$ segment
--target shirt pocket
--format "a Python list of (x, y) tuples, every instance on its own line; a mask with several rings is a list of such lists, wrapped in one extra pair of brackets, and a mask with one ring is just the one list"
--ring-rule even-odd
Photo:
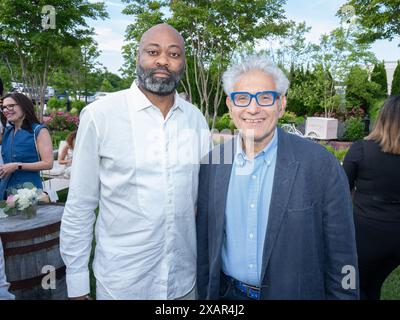
[(191, 212), (194, 210), (195, 203), (197, 198), (198, 182), (198, 170), (195, 165), (181, 165), (177, 170), (175, 174), (176, 175), (175, 184), (175, 196), (176, 210), (177, 214), (183, 214), (188, 211)]

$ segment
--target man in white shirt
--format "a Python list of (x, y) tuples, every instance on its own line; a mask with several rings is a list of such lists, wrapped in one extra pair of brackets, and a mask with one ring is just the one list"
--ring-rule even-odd
[(3, 250), (1, 238), (0, 239), (0, 300), (11, 300), (15, 299), (15, 296), (10, 293), (9, 294), (8, 287), (9, 289), (9, 284), (6, 280), (5, 270), (5, 266)]
[(88, 265), (92, 244), (93, 228), (96, 218), (94, 211), (99, 205), (99, 212), (95, 228), (96, 246), (93, 266), (97, 288), (96, 299), (193, 299), (195, 295), (196, 258), (195, 208), (197, 196), (199, 161), (210, 149), (210, 133), (205, 119), (199, 109), (179, 97), (175, 90), (183, 73), (185, 64), (184, 40), (176, 30), (167, 24), (159, 24), (144, 33), (140, 42), (137, 57), (137, 79), (130, 89), (111, 94), (89, 105), (82, 111), (75, 148), (70, 187), (61, 227), (61, 253), (66, 265), (68, 294), (70, 298), (87, 299), (90, 290)]

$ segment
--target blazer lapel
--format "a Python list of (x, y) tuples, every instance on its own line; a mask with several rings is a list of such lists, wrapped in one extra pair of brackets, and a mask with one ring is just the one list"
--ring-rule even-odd
[(220, 147), (218, 151), (220, 152), (220, 164), (212, 165), (215, 169), (215, 178), (213, 182), (213, 200), (211, 204), (213, 212), (214, 221), (210, 221), (212, 225), (211, 230), (213, 230), (213, 234), (212, 238), (215, 239), (217, 254), (221, 251), (224, 232), (225, 218), (226, 202), (232, 168), (232, 161), (235, 153), (236, 139), (232, 139)]
[(271, 254), (275, 242), (288, 205), (288, 203), (292, 188), (295, 179), (299, 164), (294, 155), (291, 148), (288, 134), (279, 129), (277, 157), (274, 178), (268, 221), (263, 251), (262, 267), (261, 274), (261, 284), (263, 281), (266, 270)]

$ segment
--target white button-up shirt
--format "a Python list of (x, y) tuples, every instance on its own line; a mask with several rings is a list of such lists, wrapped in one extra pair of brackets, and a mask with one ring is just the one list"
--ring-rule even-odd
[(154, 107), (134, 83), (130, 89), (111, 94), (87, 106), (82, 112), (74, 153), (69, 193), (62, 220), (60, 242), (61, 253), (67, 268), (68, 296), (73, 297), (89, 293), (89, 277), (88, 264), (91, 250), (93, 226), (95, 219), (94, 209), (99, 205), (99, 212), (95, 228), (96, 246), (93, 268), (95, 276), (110, 296), (116, 299), (172, 299), (184, 296), (194, 288), (196, 276), (196, 249), (195, 210), (197, 195), (199, 164), (201, 158), (210, 150), (211, 142), (209, 129), (204, 117), (198, 109), (175, 94), (175, 102), (165, 119), (158, 107)]

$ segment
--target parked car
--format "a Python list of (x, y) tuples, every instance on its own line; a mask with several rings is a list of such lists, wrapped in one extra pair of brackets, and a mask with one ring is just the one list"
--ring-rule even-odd
[(87, 102), (88, 104), (97, 100), (108, 95), (109, 94), (111, 93), (108, 92), (97, 92), (92, 96), (88, 96), (87, 98)]
[[(26, 86), (22, 83), (20, 83), (12, 82), (12, 86), (13, 86), (10, 92), (16, 92), (23, 93), (24, 95), (32, 97), (32, 100), (34, 104), (35, 102), (35, 97), (39, 95), (39, 92), (40, 88), (34, 88)], [(48, 86), (45, 91), (45, 102), (47, 103), (48, 100), (55, 95), (55, 91), (53, 87)]]

